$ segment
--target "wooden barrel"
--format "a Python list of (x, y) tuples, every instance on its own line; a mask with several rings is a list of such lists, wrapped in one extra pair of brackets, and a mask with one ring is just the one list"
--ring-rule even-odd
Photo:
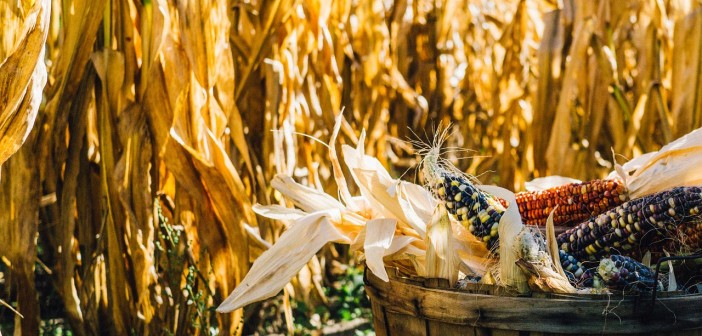
[(654, 300), (650, 294), (632, 295), (554, 295), (512, 296), (494, 295), (497, 287), (477, 284), (464, 290), (450, 289), (445, 280), (400, 277), (395, 269), (388, 268), (390, 282), (383, 282), (366, 269), (365, 276), (366, 291), (371, 301), (375, 330), (377, 336), (494, 335), (555, 335), (562, 334), (595, 335), (610, 334), (667, 335), (702, 335), (702, 294), (684, 295), (680, 293), (665, 293)]

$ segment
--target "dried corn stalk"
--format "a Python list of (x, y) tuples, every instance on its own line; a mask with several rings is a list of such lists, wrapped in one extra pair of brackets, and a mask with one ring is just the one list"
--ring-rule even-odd
[[(29, 135), (34, 124), (42, 98), (42, 92), (47, 80), (47, 74), (44, 62), (46, 40), (48, 35), (51, 6), (49, 0), (35, 1), (30, 7), (26, 2), (4, 1), (0, 4), (0, 14), (3, 18), (3, 31), (0, 35), (3, 43), (0, 50), (0, 164), (6, 161), (22, 144)], [(14, 13), (27, 13), (18, 15)]]

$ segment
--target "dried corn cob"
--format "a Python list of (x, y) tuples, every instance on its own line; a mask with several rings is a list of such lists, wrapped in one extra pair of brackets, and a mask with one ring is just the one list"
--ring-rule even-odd
[[(692, 251), (697, 251), (702, 249), (702, 217), (698, 220), (689, 222), (684, 225), (680, 227), (681, 237), (681, 242), (687, 250)], [(678, 246), (672, 246), (672, 249), (675, 250)]]
[(581, 277), (586, 271), (585, 267), (576, 258), (560, 249), (559, 251), (559, 256), (562, 267), (571, 282), (575, 284)]
[(433, 180), (432, 189), (438, 198), (445, 202), (449, 213), (455, 216), (455, 218), (475, 236), (482, 239), (488, 244), (488, 248), (492, 249), (497, 246), (498, 238), (498, 224), (505, 210), (501, 203), (495, 197), (476, 188), (465, 176), (447, 171), (440, 171), (438, 177)]
[(657, 282), (654, 278), (654, 273), (651, 269), (629, 257), (618, 255), (612, 255), (611, 257), (601, 260), (596, 273), (604, 280), (604, 284), (610, 289), (627, 290), (641, 290), (652, 289)]
[(644, 236), (658, 235), (664, 238), (672, 238), (676, 233), (679, 225), (700, 220), (700, 210), (702, 206), (702, 187), (679, 187), (667, 191), (647, 196), (629, 201), (598, 216), (580, 224), (559, 235), (557, 241), (561, 249), (566, 253), (572, 254), (575, 258), (583, 261), (590, 260), (595, 260), (607, 254), (622, 254), (629, 255), (639, 252), (637, 248)]
[(562, 266), (567, 273), (566, 274), (573, 285), (580, 288), (606, 287), (610, 289), (623, 290), (645, 290), (650, 289), (657, 283), (654, 279), (654, 273), (651, 269), (629, 257), (618, 255), (612, 255), (597, 262), (591, 262), (581, 263), (574, 257), (560, 250), (559, 254)]
[(458, 171), (448, 163), (444, 164), (439, 157), (441, 145), (447, 134), (443, 134), (436, 138), (433, 146), (427, 149), (423, 162), (423, 173), (425, 181), (436, 197), (445, 202), (448, 212), (475, 236), (483, 240), (490, 250), (498, 246), (498, 226), (505, 208), (497, 198), (476, 188), (470, 181), (467, 176)]
[(540, 191), (531, 192), (529, 191), (517, 193), (516, 200), (524, 223), (528, 225), (545, 225), (546, 220), (553, 209), (558, 205), (554, 217), (554, 225), (576, 224), (621, 204), (627, 200), (627, 195), (624, 184), (617, 180), (593, 180), (588, 182), (568, 184)]

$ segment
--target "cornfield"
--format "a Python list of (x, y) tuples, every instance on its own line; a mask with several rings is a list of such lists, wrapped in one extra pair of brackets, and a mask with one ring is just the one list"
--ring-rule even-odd
[[(257, 330), (261, 321), (257, 309), (218, 315), (213, 309), (239, 284), (253, 262), (286, 228), (286, 224), (258, 217), (251, 209), (256, 203), (292, 206), (269, 186), (276, 173), (285, 173), (313, 188), (337, 193), (327, 144), (337, 115), (344, 114), (338, 143), (356, 145), (365, 129), (366, 150), (397, 176), (414, 180), (419, 159), (412, 142), (431, 140), (438, 126), (449, 127), (447, 159), (484, 182), (522, 191), (525, 181), (548, 175), (560, 175), (586, 180), (605, 177), (616, 162), (654, 150), (702, 125), (702, 5), (696, 1), (668, 0), (622, 1), (550, 0), (400, 0), (392, 1), (196, 0), (0, 0), (0, 189), (0, 254), (2, 262), (2, 300), (17, 312), (1, 315), (14, 320), (14, 334), (38, 335), (41, 317), (53, 314), (66, 318), (74, 335), (118, 334), (239, 334)], [(331, 245), (304, 268), (284, 291), (283, 311), (290, 311), (290, 297), (313, 305), (325, 303), (324, 278), (339, 252)], [(51, 312), (39, 311), (50, 291), (60, 298)], [(37, 277), (50, 280), (42, 287)]]

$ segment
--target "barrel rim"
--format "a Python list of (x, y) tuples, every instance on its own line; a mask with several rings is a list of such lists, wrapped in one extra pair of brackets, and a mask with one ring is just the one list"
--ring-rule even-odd
[(552, 333), (586, 333), (591, 334), (614, 333), (636, 333), (667, 332), (702, 328), (702, 294), (681, 295), (657, 298), (655, 302), (645, 295), (629, 297), (601, 299), (579, 294), (566, 297), (548, 297), (504, 296), (467, 292), (450, 288), (433, 288), (422, 285), (419, 280), (398, 276), (396, 269), (388, 268), (389, 282), (384, 282), (367, 269), (364, 275), (367, 293), (373, 303), (381, 305), (386, 311), (413, 316), (417, 318), (473, 327)]

